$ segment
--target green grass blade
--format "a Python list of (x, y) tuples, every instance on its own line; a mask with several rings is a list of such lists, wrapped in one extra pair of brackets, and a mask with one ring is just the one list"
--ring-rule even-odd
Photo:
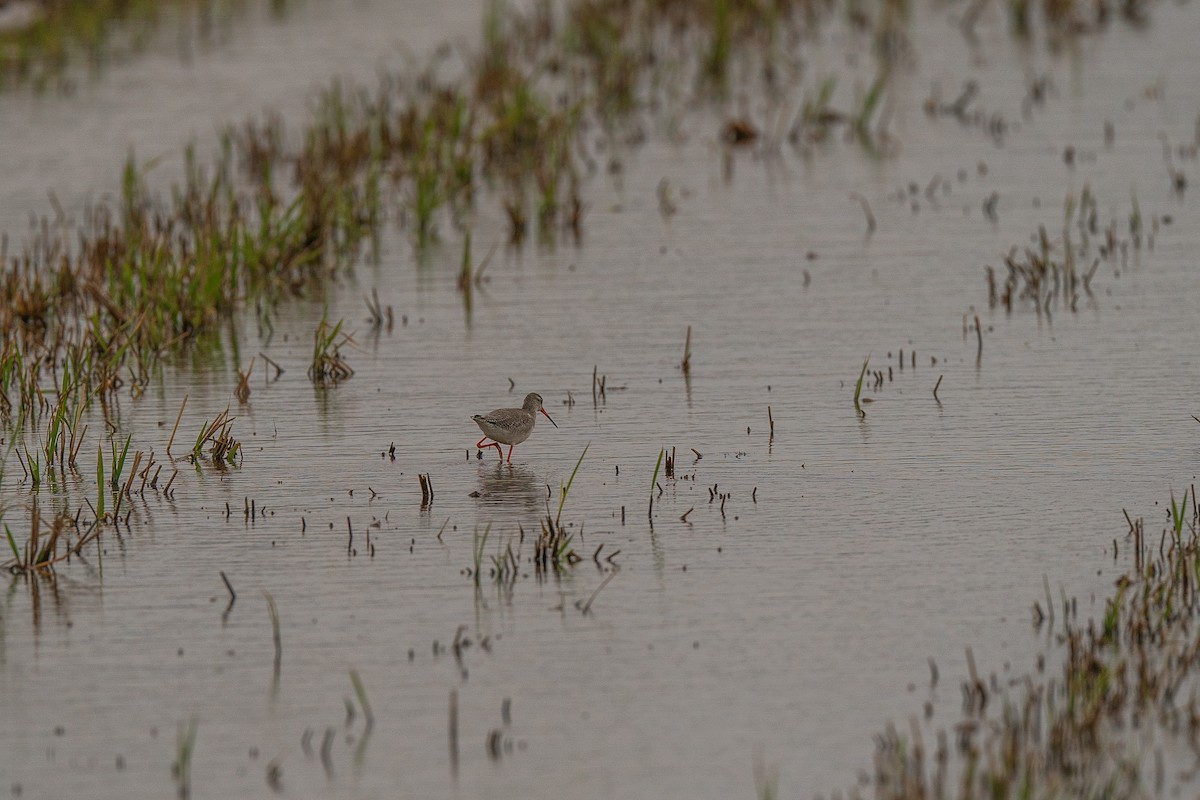
[(1177, 539), (1181, 535), (1186, 509), (1186, 490), (1182, 501), (1177, 504), (1172, 491), (1170, 497), (1170, 508), (1174, 533)]
[(560, 501), (555, 521), (556, 527), (561, 517), (561, 512), (568, 494), (575, 478), (577, 472), (590, 446), (590, 441), (585, 447), (574, 468), (566, 484), (560, 490)]
[(654, 494), (654, 490), (657, 482), (657, 478), (660, 470), (665, 452), (665, 448), (660, 448), (660, 452), (657, 459), (650, 487), (650, 496), (648, 513), (648, 517), (652, 516)]
[(367, 697), (364, 685), (356, 669), (351, 668), (349, 672), (356, 696), (366, 718), (366, 724), (368, 729), (372, 728), (374, 719), (370, 704)]
[(4, 527), (7, 540), (15, 558), (19, 563), (21, 560), (19, 551), (12, 534), (7, 524), (5, 524)]
[(886, 81), (886, 71), (881, 71), (863, 99), (863, 103), (858, 116), (855, 122), (855, 126), (860, 135), (865, 135), (872, 116), (882, 96)]
[(105, 498), (104, 461), (102, 448), (98, 442), (97, 474), (98, 490), (97, 514), (99, 518), (104, 518), (105, 514)]
[(865, 417), (866, 413), (861, 409), (860, 400), (862, 385), (869, 362), (869, 355), (864, 361), (861, 371), (856, 383), (854, 397), (854, 406), (856, 411), (860, 417)]
[(121, 474), (125, 464), (127, 454), (131, 441), (132, 436), (129, 434), (123, 447), (119, 459), (116, 455), (114, 446), (113, 453), (113, 474), (112, 476), (113, 488), (119, 490)]

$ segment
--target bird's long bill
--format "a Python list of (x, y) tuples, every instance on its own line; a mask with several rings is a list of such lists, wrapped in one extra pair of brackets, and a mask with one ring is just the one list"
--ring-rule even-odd
[(558, 426), (546, 411), (544, 407), (539, 409), (542, 414), (557, 428)]

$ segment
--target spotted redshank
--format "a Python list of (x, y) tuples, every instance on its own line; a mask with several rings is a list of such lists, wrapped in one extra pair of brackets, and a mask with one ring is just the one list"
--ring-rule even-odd
[[(498, 454), (504, 459), (501, 444), (510, 445), (507, 460), (510, 464), (513, 447), (529, 438), (534, 428), (537, 412), (543, 414), (557, 428), (556, 424), (543, 407), (543, 399), (539, 393), (530, 393), (525, 397), (522, 408), (507, 408), (497, 409), (482, 415), (474, 415), (473, 419), (485, 435), (474, 445), (478, 448), (496, 447)], [(494, 440), (484, 444), (489, 439)]]

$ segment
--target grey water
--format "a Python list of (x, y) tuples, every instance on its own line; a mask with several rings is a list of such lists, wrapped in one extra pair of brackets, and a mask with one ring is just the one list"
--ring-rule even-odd
[[(896, 155), (879, 159), (837, 140), (803, 157), (787, 146), (723, 153), (718, 115), (686, 116), (682, 136), (621, 151), (622, 171), (592, 177), (581, 245), (506, 247), (501, 215), (482, 211), (475, 252), (498, 246), (468, 312), (456, 285), (459, 244), (453, 233), (421, 259), (403, 230), (388, 231), (380, 264), (363, 264), (326, 294), (274, 308), (269, 333), (248, 312), (218, 355), (182, 360), (142, 397), (122, 399), (120, 421), (161, 455), (185, 394), (181, 441), (229, 404), (245, 459), (230, 470), (181, 468), (174, 499), (137, 500), (130, 526), (104, 535), (103, 557), (61, 567), (54, 582), (8, 578), (0, 606), (0, 791), (27, 797), (167, 797), (179, 725), (197, 719), (192, 797), (272, 797), (269, 764), (285, 797), (754, 797), (754, 763), (778, 769), (781, 796), (809, 796), (855, 785), (871, 766), (873, 733), (915, 717), (928, 739), (955, 722), (968, 646), (982, 672), (1006, 679), (1030, 672), (1046, 644), (1029, 623), (1045, 581), (1097, 618), (1117, 572), (1111, 545), (1127, 531), (1122, 508), (1155, 526), (1168, 493), (1191, 485), (1198, 457), (1194, 202), (1172, 188), (1162, 144), (1194, 141), (1200, 65), (1189, 55), (1198, 25), (1188, 5), (1159, 4), (1144, 29), (1116, 26), (1058, 52), (1014, 40), (994, 8), (981, 21), (978, 47), (963, 42), (950, 7), (920, 3), (911, 30), (915, 61), (890, 100)], [(365, 80), (406, 50), (478, 35), (479, 8), (453, 3), (436, 19), (399, 4), (310, 2), (282, 22), (253, 17), (211, 50), (181, 63), (168, 35), (157, 53), (117, 65), (70, 96), (3, 96), (0, 213), (18, 238), (30, 209), (46, 209), (48, 188), (70, 209), (115, 189), (125, 152), (177, 154), (186, 140), (211, 141), (218, 125), (274, 108), (293, 120), (334, 73)], [(1153, 242), (1103, 264), (1078, 308), (989, 310), (984, 269), (1045, 227), (1060, 233), (1065, 199), (1088, 187), (1125, 235), (1134, 195), (1143, 217), (1162, 221)], [(506, 465), (476, 453), (472, 414), (519, 402), (539, 390), (560, 428), (542, 422)], [(582, 562), (542, 580), (528, 562), (534, 535), (587, 447), (561, 513)], [(343, 353), (356, 374), (334, 389), (315, 389), (305, 376), (313, 329), (325, 310), (355, 334)], [(980, 106), (1003, 112), (1012, 127), (999, 144), (977, 128), (923, 112), (933, 86), (952, 99), (968, 74), (980, 82)], [(514, 582), (472, 581), (473, 546), (486, 530), (484, 567), (511, 546), (524, 560)], [(231, 399), (237, 373), (262, 352), (286, 369), (270, 382), (259, 358), (246, 405)], [(371, 330), (363, 298), (374, 289), (397, 318), (392, 330)], [(29, 501), (11, 455), (2, 472), (5, 504)], [(865, 418), (853, 409), (854, 385), (865, 358), (884, 383), (867, 380)], [(675, 478), (652, 480), (660, 447), (676, 453)], [(266, 591), (278, 607), (282, 651), (277, 673)], [(1052, 86), (1045, 103), (1021, 112), (1035, 77)], [(375, 720), (368, 730), (349, 674), (360, 675)], [(655, 193), (666, 178), (679, 211), (664, 217)], [(450, 693), (457, 695), (457, 766), (450, 760)], [(878, 222), (871, 235), (853, 192), (866, 198)], [(436, 496), (423, 506), (417, 474), (429, 474)], [(812, 65), (839, 64), (836, 41)], [(691, 326), (691, 369), (678, 368)], [(608, 389), (593, 402), (593, 367)], [(238, 593), (229, 613), (222, 571)], [(995, 220), (982, 207), (996, 193)]]

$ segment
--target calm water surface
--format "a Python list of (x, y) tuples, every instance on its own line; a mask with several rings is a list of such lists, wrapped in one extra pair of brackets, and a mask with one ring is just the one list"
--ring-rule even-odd
[[(1197, 104), (1196, 19), (1189, 7), (1159, 6), (1145, 31), (1116, 28), (1060, 56), (1011, 44), (1000, 19), (985, 20), (981, 49), (970, 54), (943, 11), (922, 7), (913, 31), (917, 62), (893, 100), (899, 156), (879, 162), (840, 142), (801, 160), (786, 146), (777, 157), (739, 153), (725, 176), (713, 117), (689, 118), (682, 144), (651, 143), (624, 154), (622, 174), (593, 178), (582, 247), (499, 249), (468, 315), (455, 285), (460, 243), (450, 238), (419, 264), (402, 232), (389, 235), (381, 264), (364, 266), (328, 296), (276, 308), (270, 338), (249, 318), (238, 324), (222, 354), (178, 365), (140, 400), (122, 399), (121, 422), (161, 454), (183, 395), (189, 396), (180, 439), (232, 402), (246, 459), (236, 470), (182, 468), (175, 499), (136, 501), (130, 530), (106, 534), (103, 558), (62, 568), (56, 584), (11, 580), (0, 606), (0, 789), (30, 797), (161, 797), (171, 793), (177, 724), (199, 719), (192, 775), (194, 797), (269, 796), (268, 762), (281, 766), (284, 797), (752, 797), (754, 759), (778, 768), (784, 797), (850, 787), (871, 764), (872, 733), (917, 716), (928, 739), (956, 721), (967, 646), (985, 674), (1024, 675), (1044, 646), (1028, 624), (1045, 579), (1078, 600), (1080, 617), (1099, 615), (1115, 574), (1110, 543), (1125, 534), (1122, 507), (1156, 525), (1167, 491), (1191, 483), (1198, 449), (1195, 425), (1195, 205), (1172, 193), (1158, 137), (1191, 142)], [(35, 116), (44, 136), (5, 156), (17, 176), (0, 205), (18, 221), (52, 186), (67, 204), (110, 190), (125, 146), (170, 153), (211, 124), (288, 103), (332, 73), (390, 59), (414, 15), (379, 4), (355, 5), (353, 25), (316, 2), (287, 23), (239, 30), (228, 57), (129, 64), (74, 98), (3, 99)], [(1153, 244), (1097, 272), (1095, 297), (1072, 313), (988, 312), (984, 269), (1044, 226), (1060, 230), (1064, 197), (1087, 184), (1099, 199), (1102, 222), (1128, 219), (1134, 191), (1144, 217), (1172, 215)], [(531, 536), (587, 446), (563, 513), (584, 561), (562, 577), (539, 581), (528, 563), (512, 586), (470, 581), (473, 532), (490, 531), (484, 552), (531, 551)], [(472, 414), (511, 404), (539, 390), (560, 429), (542, 423), (506, 466), (475, 457)], [(925, 117), (920, 105), (935, 83), (956, 95), (967, 63), (981, 84), (981, 104), (1018, 123), (999, 148), (979, 130)], [(324, 307), (355, 331), (354, 378), (332, 390), (314, 390), (304, 375), (313, 329)], [(268, 386), (258, 364), (248, 405), (231, 401), (236, 370), (262, 351), (287, 369)], [(850, 398), (866, 356), (887, 379), (859, 419)], [(392, 332), (371, 332), (362, 297), (374, 288), (398, 316)], [(660, 479), (651, 525), (646, 510), (658, 448), (676, 448), (676, 480)], [(429, 22), (441, 40), (476, 31), (478, 8)], [(361, 712), (348, 720), (352, 668), (361, 676), (376, 719), (368, 736)], [(1020, 116), (1029, 78), (1052, 79), (1046, 106)], [(450, 692), (458, 696), (459, 766), (450, 767), (447, 725)], [(279, 608), (283, 659), (276, 679), (266, 590)], [(143, 122), (115, 131), (95, 115), (114, 102)], [(679, 213), (664, 221), (654, 191), (664, 177), (678, 194)], [(950, 192), (898, 200), (911, 181), (922, 188), (940, 173)], [(475, 242), (503, 241), (503, 220), (484, 213)], [(985, 328), (982, 359), (962, 319), (979, 312)], [(868, 198), (879, 224), (871, 238), (851, 190)], [(678, 370), (687, 325), (693, 330), (691, 375)], [(592, 404), (592, 366), (615, 388)], [(423, 509), (417, 473), (429, 473), (437, 496)], [(27, 497), (6, 462), (5, 500)], [(51, 157), (59, 163), (48, 174), (16, 164)], [(239, 594), (227, 618), (223, 570)], [(110, 132), (98, 144), (73, 115)], [(620, 570), (589, 560), (600, 544)], [(496, 761), (484, 745), (493, 730), (503, 745)], [(458, 631), (471, 642), (457, 658), (450, 647)], [(262, 513), (251, 523), (241, 512), (248, 497)], [(1072, 168), (1061, 157), (1068, 144), (1081, 154)], [(586, 616), (578, 609), (610, 577)], [(981, 208), (998, 192), (995, 223)], [(330, 730), (329, 771), (318, 751)], [(942, 679), (929, 687), (930, 657)]]

